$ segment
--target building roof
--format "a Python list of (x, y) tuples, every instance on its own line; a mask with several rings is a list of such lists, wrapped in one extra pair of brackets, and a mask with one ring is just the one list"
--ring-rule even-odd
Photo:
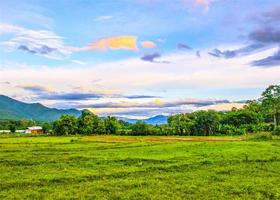
[(28, 127), (28, 130), (42, 130), (42, 127), (40, 126), (35, 126), (31, 127)]

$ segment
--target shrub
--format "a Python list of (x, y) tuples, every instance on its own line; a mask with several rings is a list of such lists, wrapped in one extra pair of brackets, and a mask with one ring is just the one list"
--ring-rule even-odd
[(261, 133), (250, 134), (249, 133), (246, 137), (247, 140), (272, 140), (273, 138), (272, 134), (269, 132), (259, 132)]
[(273, 131), (273, 135), (277, 135), (280, 136), (280, 126), (277, 126)]
[(221, 124), (220, 131), (219, 129), (220, 134), (225, 135), (241, 135), (245, 134), (246, 130), (245, 128), (238, 128), (232, 125), (227, 124), (223, 124), (222, 126)]

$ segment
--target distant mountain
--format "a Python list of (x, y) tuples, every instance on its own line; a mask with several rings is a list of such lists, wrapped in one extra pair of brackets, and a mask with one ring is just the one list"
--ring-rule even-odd
[(1, 95), (0, 96), (0, 119), (19, 119), (23, 118), (30, 119), (37, 121), (53, 121), (57, 119), (62, 115), (65, 114), (77, 116), (80, 116), (81, 112), (81, 111), (74, 109), (66, 109), (68, 110), (59, 109), (49, 108), (38, 103), (34, 103), (30, 104), (19, 101), (18, 101), (7, 96)]
[[(158, 115), (147, 119), (141, 120), (149, 124), (156, 125), (164, 124), (167, 123), (168, 116), (160, 115)], [(129, 123), (133, 123), (131, 124), (138, 122), (136, 121), (140, 121), (138, 119), (134, 119), (122, 117), (118, 117), (119, 120), (122, 120)]]
[(168, 117), (169, 116), (162, 115), (158, 115), (153, 117), (152, 117), (145, 120), (144, 121), (149, 124), (156, 125), (164, 124), (167, 123)]

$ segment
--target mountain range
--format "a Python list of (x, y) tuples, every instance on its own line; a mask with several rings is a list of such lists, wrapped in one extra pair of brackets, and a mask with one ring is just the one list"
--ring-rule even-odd
[[(23, 118), (38, 121), (44, 121), (48, 122), (57, 120), (61, 115), (65, 114), (77, 116), (80, 116), (82, 111), (75, 109), (61, 109), (49, 108), (39, 103), (26, 103), (16, 100), (4, 95), (0, 95), (0, 120), (15, 120)], [(157, 125), (167, 123), (167, 116), (162, 115), (158, 115), (144, 120), (143, 121), (149, 124)], [(139, 119), (133, 119), (121, 117), (117, 118), (126, 122), (132, 123), (136, 123)]]
[(1, 120), (10, 119), (20, 119), (24, 118), (33, 120), (38, 121), (53, 121), (59, 118), (61, 115), (66, 114), (77, 116), (80, 116), (81, 112), (81, 111), (74, 109), (61, 109), (49, 108), (39, 103), (30, 103), (32, 104), (22, 102), (3, 95), (0, 95), (0, 118)]
[[(148, 124), (157, 125), (163, 124), (167, 123), (168, 117), (169, 116), (161, 115), (156, 115), (156, 116), (149, 118), (141, 120), (142, 121), (143, 121)], [(138, 121), (140, 120), (138, 119), (134, 119), (122, 117), (118, 117), (118, 119), (129, 123), (133, 123), (132, 124), (137, 122)]]

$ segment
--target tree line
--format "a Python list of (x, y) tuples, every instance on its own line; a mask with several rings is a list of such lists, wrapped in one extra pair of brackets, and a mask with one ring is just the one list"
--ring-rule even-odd
[(69, 115), (63, 115), (57, 120), (51, 123), (43, 123), (42, 125), (45, 132), (55, 135), (73, 135), (77, 134), (86, 135), (102, 134), (123, 135), (170, 135), (193, 136), (229, 135), (241, 135), (246, 133), (269, 132), (280, 135), (280, 127), (279, 123), (280, 117), (280, 85), (271, 85), (262, 94), (260, 99), (252, 101), (248, 101), (246, 105), (241, 109), (234, 108), (230, 111), (222, 112), (218, 112), (213, 110), (203, 111), (198, 111), (190, 113), (183, 113), (170, 116), (167, 124), (157, 125), (151, 125), (141, 121), (132, 124), (119, 120), (115, 117), (109, 116), (105, 118), (101, 118), (85, 109), (79, 118)]

